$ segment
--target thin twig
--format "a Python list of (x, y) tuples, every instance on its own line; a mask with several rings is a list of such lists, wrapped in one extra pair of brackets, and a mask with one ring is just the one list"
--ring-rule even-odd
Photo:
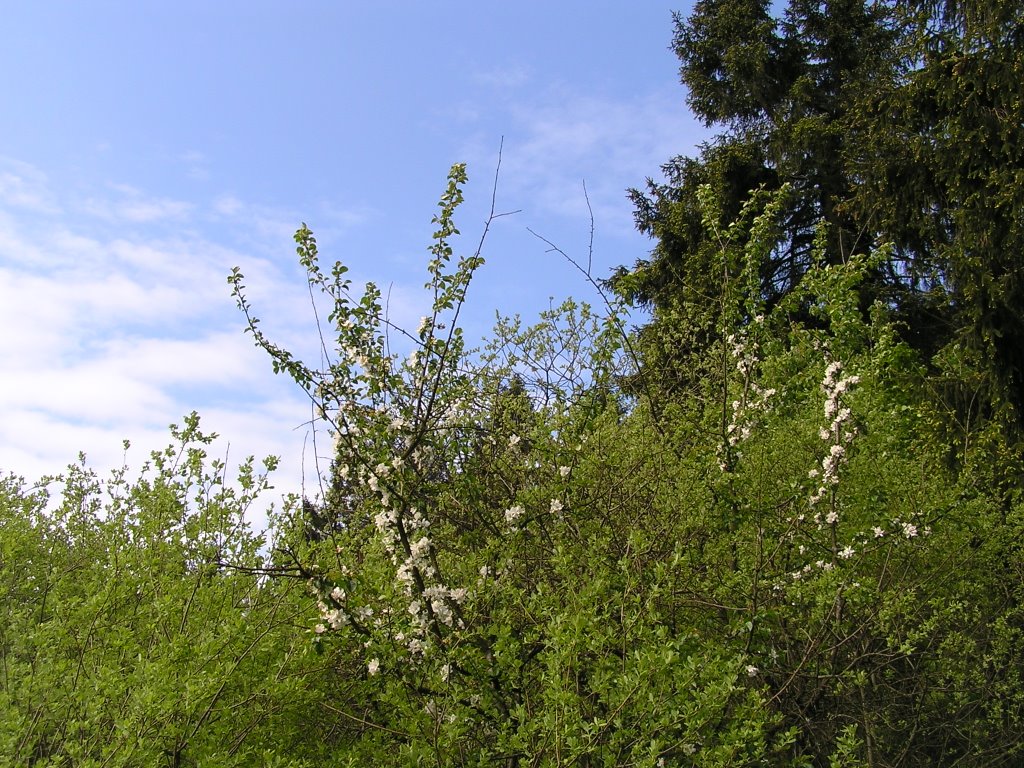
[(371, 722), (344, 711), (325, 702), (321, 702), (321, 706), (330, 711), (340, 715), (367, 727), (390, 733), (406, 739), (412, 739), (412, 735), (380, 725)]
[[(593, 234), (594, 228), (593, 213), (590, 209), (591, 229), (591, 242), (588, 252), (588, 269), (584, 269), (579, 263), (553, 242), (528, 227), (527, 231), (549, 246), (549, 252), (558, 253), (580, 272), (591, 286), (595, 289), (603, 302), (616, 329), (637, 371), (641, 371), (639, 357), (617, 312), (604, 290), (592, 275), (589, 266), (592, 262), (593, 248)], [(654, 398), (647, 383), (646, 377), (640, 375), (640, 381), (645, 390), (648, 402), (655, 414), (654, 425), (659, 434), (663, 434), (663, 429), (658, 416)], [(588, 210), (590, 205), (588, 199)]]

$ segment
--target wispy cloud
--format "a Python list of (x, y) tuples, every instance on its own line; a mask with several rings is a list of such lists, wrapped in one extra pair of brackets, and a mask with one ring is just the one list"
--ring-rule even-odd
[(82, 211), (111, 222), (148, 223), (170, 220), (182, 220), (194, 207), (188, 202), (161, 197), (151, 197), (132, 187), (125, 185), (111, 185), (114, 196), (108, 197), (89, 197), (81, 203)]
[[(587, 196), (599, 228), (621, 234), (633, 232), (632, 212), (625, 195), (629, 187), (642, 187), (647, 176), (657, 176), (659, 167), (673, 156), (688, 151), (704, 135), (699, 125), (690, 117), (676, 91), (651, 91), (624, 98), (572, 92), (560, 86), (552, 86), (538, 93), (520, 93), (506, 103), (509, 129), (506, 133), (501, 183), (503, 197), (525, 210), (551, 212), (571, 218), (589, 217)], [(467, 151), (474, 157), (482, 160), (493, 155), (490, 137), (476, 141)]]
[(232, 195), (221, 195), (215, 199), (212, 206), (213, 210), (217, 215), (225, 217), (232, 217), (236, 216), (244, 210), (245, 204), (238, 198)]
[[(197, 408), (209, 428), (226, 436), (240, 460), (246, 455), (282, 454), (278, 487), (297, 491), (302, 485), (303, 449), (310, 417), (308, 401), (286, 378), (273, 376), (267, 359), (242, 332), (244, 322), (229, 294), (226, 277), (233, 265), (241, 265), (249, 277), (253, 302), (266, 311), (267, 332), (317, 359), (307, 294), (295, 271), (229, 237), (215, 241), (199, 233), (205, 219), (232, 217), (233, 226), (216, 228), (218, 234), (260, 226), (267, 252), (291, 253), (291, 215), (240, 200), (228, 205), (188, 205), (123, 186), (108, 186), (106, 196), (94, 191), (89, 206), (57, 204), (58, 195), (47, 185), (45, 175), (22, 163), (17, 178), (32, 180), (32, 204), (19, 215), (0, 215), (0, 325), (6, 329), (0, 336), (0, 470), (32, 477), (56, 471), (84, 449), (98, 468), (111, 468), (121, 463), (121, 441), (129, 437), (142, 455), (167, 443), (166, 426)], [(181, 234), (169, 235), (160, 222), (172, 218)], [(135, 224), (125, 233), (124, 221)]]
[(56, 213), (59, 209), (53, 196), (48, 189), (46, 176), (38, 169), (26, 163), (10, 158), (0, 156), (0, 205), (11, 208), (22, 209), (40, 213)]
[[(268, 359), (243, 332), (244, 320), (231, 299), (226, 277), (236, 264), (246, 273), (247, 294), (263, 320), (261, 328), (274, 340), (316, 366), (320, 361), (319, 337), (303, 275), (292, 258), (298, 214), (223, 193), (207, 204), (187, 203), (114, 183), (89, 193), (86, 205), (69, 193), (63, 201), (42, 172), (26, 164), (8, 163), (22, 181), (8, 186), (26, 203), (20, 213), (0, 212), (0, 328), (0, 436), (0, 472), (14, 472), (30, 478), (58, 471), (85, 450), (92, 466), (105, 470), (122, 464), (122, 439), (132, 440), (131, 462), (136, 466), (153, 450), (168, 444), (167, 425), (196, 408), (206, 428), (224, 436), (211, 453), (230, 451), (233, 459), (274, 454), (283, 457), (276, 481), (279, 490), (317, 492), (315, 437), (319, 442), (321, 472), (329, 466), (326, 434), (312, 435), (310, 402), (286, 376), (274, 376)], [(317, 235), (335, 239), (373, 217), (372, 210), (325, 201), (313, 209), (321, 225)], [(384, 286), (392, 321), (412, 327), (424, 310), (418, 273), (409, 285)], [(354, 292), (365, 277), (353, 269)]]
[(205, 153), (195, 150), (190, 150), (180, 154), (177, 159), (186, 167), (186, 175), (192, 179), (204, 181), (209, 179), (211, 175), (209, 167), (209, 160)]
[(513, 66), (509, 67), (479, 70), (473, 73), (472, 79), (479, 84), (487, 87), (505, 89), (517, 88), (526, 84), (530, 79), (530, 72), (524, 66)]

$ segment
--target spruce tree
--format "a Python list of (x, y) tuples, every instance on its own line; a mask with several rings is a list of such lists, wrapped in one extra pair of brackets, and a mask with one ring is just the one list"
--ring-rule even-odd
[(617, 272), (610, 282), (619, 293), (655, 312), (646, 331), (648, 364), (667, 382), (686, 385), (703, 374), (695, 360), (716, 340), (708, 315), (721, 315), (726, 282), (737, 270), (709, 269), (709, 254), (719, 249), (703, 224), (698, 192), (706, 184), (720, 203), (719, 224), (731, 221), (758, 190), (789, 190), (779, 224), (778, 247), (761, 263), (759, 295), (769, 308), (788, 298), (792, 312), (806, 320), (796, 287), (816, 259), (837, 265), (888, 242), (890, 256), (861, 288), (864, 311), (877, 302), (894, 313), (906, 339), (940, 370), (971, 370), (951, 387), (952, 398), (984, 402), (989, 417), (1001, 409), (1013, 422), (1024, 399), (1024, 299), (1020, 263), (1024, 214), (1024, 159), (1022, 155), (1022, 12), (1016, 3), (889, 3), (858, 0), (791, 0), (779, 16), (765, 0), (701, 0), (688, 18), (676, 14), (673, 44), (691, 110), (719, 134), (694, 157), (675, 157), (664, 166), (665, 180), (632, 192), (638, 228), (657, 240), (651, 256)]

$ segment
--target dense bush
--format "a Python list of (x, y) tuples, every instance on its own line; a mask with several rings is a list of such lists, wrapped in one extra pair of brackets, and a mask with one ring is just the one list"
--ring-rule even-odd
[[(925, 366), (901, 340), (882, 303), (864, 310), (857, 289), (882, 252), (809, 268), (792, 298), (811, 313), (799, 323), (782, 303), (767, 309), (751, 285), (774, 242), (775, 199), (756, 197), (707, 258), (721, 281), (713, 307), (678, 306), (678, 319), (640, 341), (626, 335), (614, 305), (605, 316), (570, 301), (529, 327), (504, 319), (484, 350), (467, 351), (457, 322), (481, 252), (454, 260), (455, 219), (466, 171), (455, 165), (440, 205), (428, 271), (433, 312), (408, 334), (389, 325), (374, 285), (354, 298), (343, 266), (322, 272), (312, 232), (297, 232), (299, 259), (330, 302), (334, 361), (311, 369), (261, 334), (237, 270), (230, 278), (257, 344), (313, 398), (336, 445), (325, 499), (289, 502), (272, 520), (269, 542), (249, 531), (244, 516), (265, 484), (249, 463), (232, 487), (221, 463), (206, 465), (197, 420), (174, 432), (180, 446), (157, 455), (134, 483), (121, 472), (105, 484), (80, 468), (67, 474), (59, 500), (10, 479), (3, 485), (2, 755), (11, 764), (64, 765), (747, 765), (838, 766), (1013, 765), (1019, 760), (1022, 722), (1021, 507), (1015, 486), (1018, 451), (995, 427), (951, 446)], [(670, 344), (695, 318), (711, 333), (686, 387), (669, 396), (644, 385), (636, 344)], [(715, 227), (717, 200), (703, 191), (704, 222)]]

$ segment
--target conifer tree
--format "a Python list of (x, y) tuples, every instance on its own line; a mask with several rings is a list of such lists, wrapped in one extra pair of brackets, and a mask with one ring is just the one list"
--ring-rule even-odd
[[(719, 134), (694, 157), (677, 157), (664, 166), (665, 181), (632, 192), (638, 227), (657, 241), (651, 256), (619, 271), (610, 282), (624, 297), (654, 310), (655, 320), (647, 330), (649, 363), (671, 383), (693, 379), (693, 360), (707, 349), (706, 314), (721, 312), (724, 284), (737, 270), (709, 269), (708, 255), (718, 248), (702, 220), (697, 191), (707, 184), (721, 204), (718, 224), (732, 221), (757, 189), (788, 189), (775, 250), (761, 262), (759, 292), (769, 308), (791, 296), (816, 257), (837, 265), (888, 242), (892, 248), (861, 290), (864, 311), (876, 300), (896, 314), (905, 338), (929, 360), (942, 349), (936, 366), (974, 371), (969, 399), (986, 402), (989, 414), (1005, 405), (1011, 418), (1024, 399), (1024, 303), (1020, 259), (1024, 205), (1024, 161), (1021, 138), (1024, 115), (1019, 85), (1024, 74), (1024, 13), (1011, 2), (900, 3), (853, 0), (791, 0), (778, 17), (766, 0), (701, 0), (688, 18), (676, 14), (674, 42), (690, 108)], [(814, 249), (819, 229), (824, 229), (825, 250)], [(793, 300), (791, 311), (805, 319), (805, 307)], [(671, 342), (659, 335), (673, 325)]]

